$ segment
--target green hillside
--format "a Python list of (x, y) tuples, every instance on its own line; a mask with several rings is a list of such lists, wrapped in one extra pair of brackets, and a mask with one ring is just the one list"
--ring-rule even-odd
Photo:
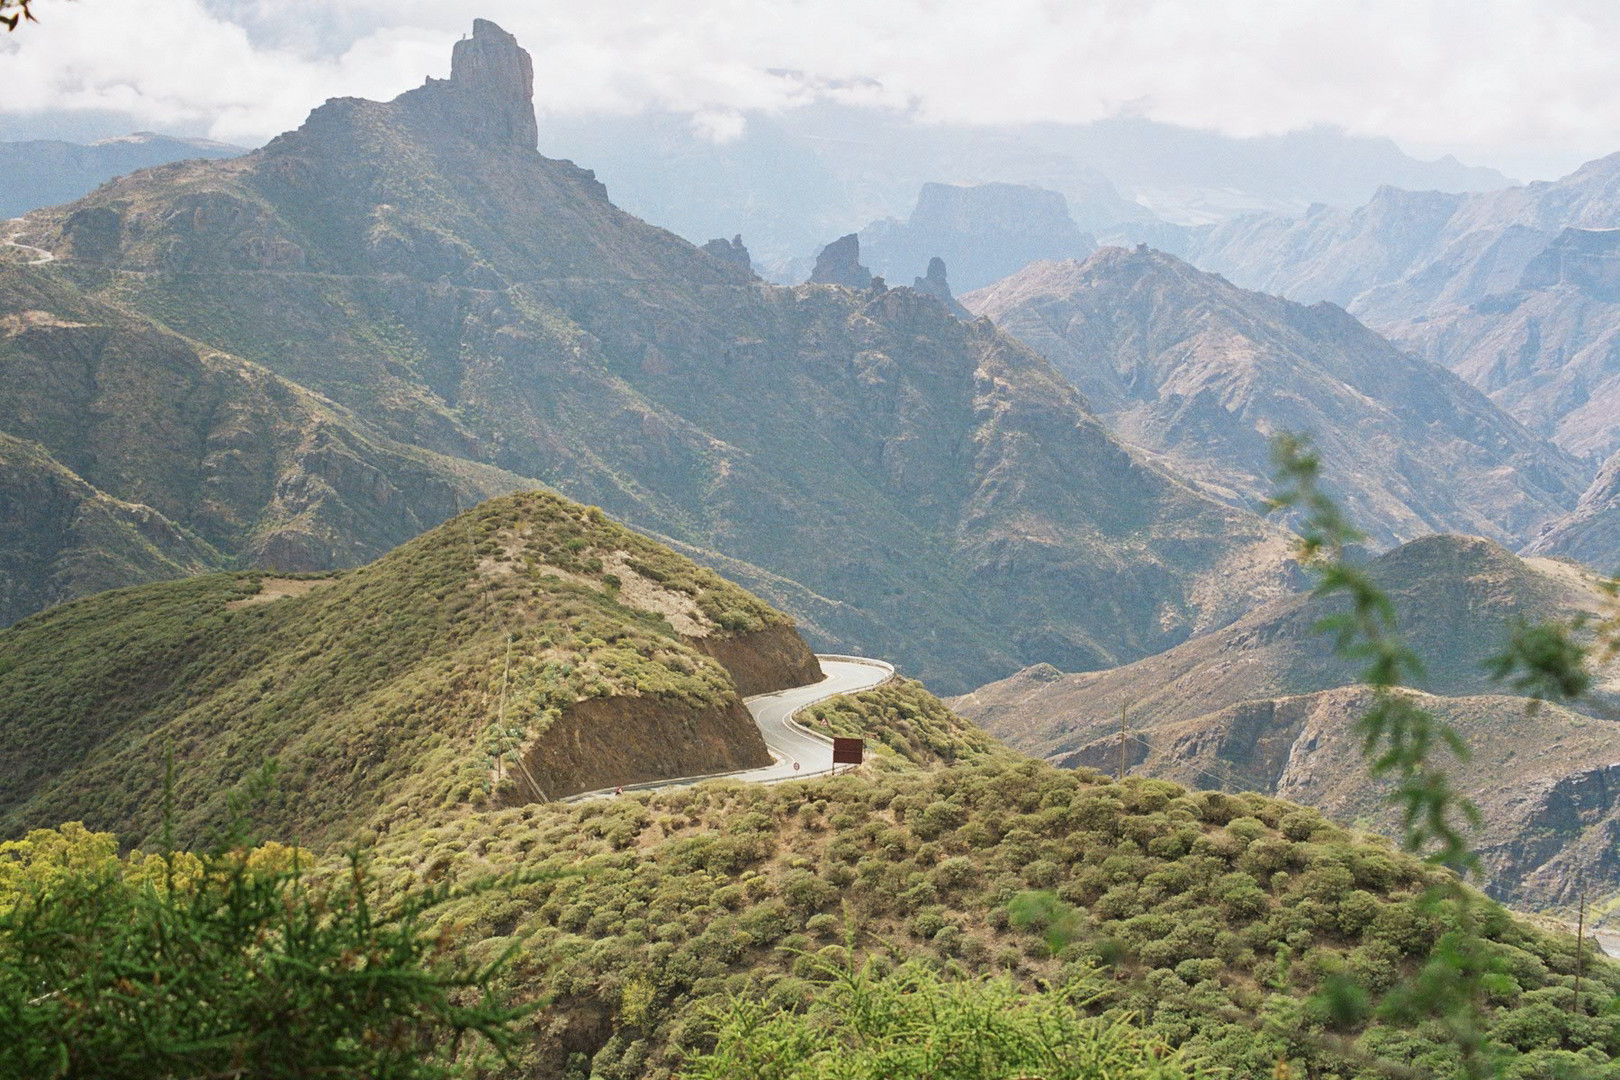
[[(511, 894), (482, 897), (446, 914), (482, 937), (485, 956), (515, 944), (521, 952), (507, 983), (521, 999), (540, 1003), (513, 1075), (622, 1080), (678, 1074), (682, 1057), (711, 1043), (709, 1013), (737, 993), (780, 1007), (803, 1008), (824, 990), (827, 969), (876, 956), (880, 970), (913, 960), (958, 974), (1007, 972), (1031, 995), (1044, 980), (1075, 986), (1086, 1013), (1133, 1020), (1211, 1075), (1272, 1076), (1284, 1060), (1295, 1077), (1453, 1076), (1457, 1055), (1437, 1027), (1374, 1017), (1340, 1018), (1317, 992), (1348, 975), (1379, 1000), (1424, 957), (1445, 922), (1419, 896), (1440, 873), (1376, 841), (1335, 828), (1314, 811), (1264, 796), (1189, 792), (1172, 783), (1132, 778), (1119, 786), (1095, 775), (989, 754), (955, 764), (763, 787), (722, 782), (608, 801), (470, 812), (441, 823), (398, 823), (380, 843), (375, 864), (386, 880), (457, 879), (516, 866), (584, 871)], [(1487, 904), (1485, 947), (1504, 977), (1494, 982), (1486, 1022), (1510, 1077), (1615, 1076), (1611, 1058), (1620, 1048), (1620, 1017), (1599, 1014), (1620, 986), (1620, 967), (1586, 953), (1581, 1011), (1573, 1015), (1574, 940), (1536, 930)], [(928, 711), (926, 696), (911, 688), (909, 706)]]
[(172, 754), (178, 825), (190, 837), (221, 821), (228, 800), (268, 758), (279, 761), (279, 796), (263, 823), (275, 836), (332, 844), (391, 814), (557, 796), (604, 785), (768, 764), (769, 757), (738, 695), (814, 681), (816, 663), (785, 617), (736, 586), (587, 509), (548, 494), (532, 493), (488, 501), (363, 568), (328, 577), (279, 578), (247, 573), (216, 574), (110, 592), (53, 608), (0, 633), (0, 716), (7, 718), (0, 753), (0, 832), (76, 819), (136, 843), (152, 836), (162, 814), (165, 761)]
[[(741, 995), (768, 1010), (806, 1008), (837, 972), (863, 966), (873, 979), (905, 962), (946, 982), (1000, 972), (1033, 1009), (1061, 985), (1098, 1032), (1117, 1030), (1130, 1046), (1177, 1048), (1179, 1068), (1208, 1075), (1273, 1075), (1278, 1063), (1323, 1080), (1455, 1073), (1458, 1049), (1441, 1028), (1374, 1008), (1420, 966), (1452, 916), (1423, 897), (1444, 873), (1295, 804), (1261, 795), (1190, 792), (1171, 782), (1052, 767), (1009, 750), (907, 679), (808, 709), (811, 727), (867, 737), (876, 754), (847, 776), (765, 786), (729, 781), (574, 803), (541, 799), (622, 781), (756, 765), (764, 750), (737, 694), (812, 681), (815, 662), (784, 617), (741, 589), (589, 509), (541, 492), (492, 499), (365, 567), (335, 575), (212, 574), (121, 590), (59, 605), (0, 632), (0, 836), (76, 819), (151, 849), (162, 826), (166, 759), (173, 755), (173, 820), (181, 840), (200, 840), (245, 804), (260, 835), (299, 840), (327, 874), (357, 845), (383, 895), (412, 886), (448, 887), (521, 868), (532, 881), (451, 898), (436, 916), (475, 962), (513, 953), (500, 977), (506, 994), (530, 1006), (512, 1065), (483, 1075), (613, 1080), (673, 1076), (713, 1045), (715, 1017)], [(1586, 952), (1580, 1008), (1574, 1008), (1575, 943), (1475, 901), (1493, 970), (1483, 1023), (1508, 1077), (1611, 1076), (1620, 1041), (1620, 969)], [(261, 791), (257, 767), (274, 756), (280, 770)]]

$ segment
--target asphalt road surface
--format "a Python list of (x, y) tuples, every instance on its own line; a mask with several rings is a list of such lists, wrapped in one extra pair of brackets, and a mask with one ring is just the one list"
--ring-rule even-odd
[[(868, 689), (889, 679), (894, 674), (892, 666), (882, 661), (850, 657), (817, 656), (825, 678), (818, 682), (744, 700), (775, 760), (772, 765), (745, 771), (679, 778), (624, 786), (622, 791), (647, 791), (695, 783), (723, 776), (735, 780), (766, 783), (827, 774), (832, 771), (832, 746), (829, 738), (815, 736), (790, 719), (796, 711), (827, 698)], [(570, 796), (568, 802), (611, 795), (621, 789), (609, 788)]]

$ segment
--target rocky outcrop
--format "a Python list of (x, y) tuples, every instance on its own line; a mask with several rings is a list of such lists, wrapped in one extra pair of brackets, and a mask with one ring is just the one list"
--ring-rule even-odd
[(703, 251), (725, 263), (753, 275), (751, 257), (747, 247), (743, 244), (741, 235), (737, 234), (729, 241), (720, 238), (712, 239), (702, 246)]
[(1097, 248), (1093, 237), (1081, 231), (1071, 217), (1064, 195), (1037, 187), (1003, 183), (963, 186), (929, 183), (923, 186), (908, 221), (887, 220), (870, 224), (859, 236), (873, 271), (903, 280), (932, 257), (940, 257), (953, 268), (959, 287), (968, 290), (981, 288), (1040, 259), (1084, 258)]
[(825, 246), (818, 255), (814, 268), (808, 281), (813, 284), (835, 284), (858, 290), (867, 290), (872, 284), (872, 273), (859, 262), (860, 242), (856, 233), (844, 236)]
[(404, 98), (414, 106), (440, 111), (446, 121), (458, 125), (462, 131), (486, 145), (535, 152), (539, 136), (533, 108), (533, 71), (531, 58), (511, 34), (489, 20), (474, 19), (472, 35), (457, 42), (452, 50), (452, 72), (449, 80), (428, 79), (423, 87)]
[(795, 629), (788, 625), (772, 625), (754, 632), (731, 636), (714, 635), (686, 639), (693, 648), (717, 660), (731, 675), (741, 696), (746, 697), (816, 682), (824, 677), (814, 654)]
[(509, 774), (514, 787), (502, 797), (509, 804), (554, 799), (599, 788), (768, 766), (772, 759), (752, 717), (736, 697), (719, 707), (699, 708), (677, 700), (622, 696), (577, 702), (523, 750), (521, 767)]
[(947, 268), (943, 259), (935, 256), (929, 260), (925, 276), (914, 279), (913, 288), (917, 291), (935, 298), (945, 305), (958, 318), (969, 319), (973, 318), (972, 314), (955, 298), (947, 279)]

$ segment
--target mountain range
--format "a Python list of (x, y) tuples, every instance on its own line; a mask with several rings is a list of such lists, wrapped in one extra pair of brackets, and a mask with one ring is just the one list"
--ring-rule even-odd
[(1040, 262), (963, 299), (965, 305), (1041, 352), (1078, 388), (1105, 425), (1126, 441), (1159, 454), (1176, 471), (1236, 505), (1257, 506), (1271, 493), (1270, 438), (1284, 431), (1312, 433), (1323, 458), (1325, 480), (1377, 546), (1385, 547), (1440, 531), (1483, 535), (1517, 548), (1536, 536), (1541, 525), (1570, 511), (1589, 480), (1580, 462), (1528, 431), (1476, 390), (1443, 369), (1401, 351), (1329, 302), (1309, 307), (1241, 288), (1168, 255), (1144, 248), (1107, 248), (1086, 261)]
[(68, 202), (83, 196), (105, 181), (135, 170), (189, 158), (227, 158), (246, 153), (244, 148), (204, 139), (171, 137), (143, 131), (84, 144), (55, 140), (0, 141), (0, 219), (12, 218), (39, 208)]
[[(1445, 974), (1454, 942), (1491, 959), (1467, 1021), (1506, 1076), (1575, 1076), (1620, 1054), (1619, 969), (1582, 942), (1516, 915), (1386, 838), (1402, 826), (1362, 757), (1363, 675), (1319, 631), (1343, 606), (1308, 591), (1288, 522), (1259, 515), (1271, 434), (1313, 429), (1326, 482), (1385, 553), (1355, 548), (1427, 672), (1411, 693), (1473, 749), (1443, 763), (1482, 812), (1481, 856), (1497, 900), (1566, 911), (1591, 883), (1598, 918), (1620, 903), (1620, 682), (1608, 677), (1575, 706), (1538, 703), (1489, 675), (1488, 660), (1519, 621), (1615, 614), (1614, 592), (1577, 562), (1509, 551), (1603, 552), (1620, 535), (1620, 467), (1533, 430), (1464, 379), (1394, 346), (1336, 304), (1263, 296), (1148, 247), (1090, 249), (1093, 221), (1196, 240), (1219, 230), (1186, 223), (1238, 203), (1290, 208), (1302, 191), (1359, 191), (1372, 173), (1483, 187), (1501, 178), (1325, 131), (1279, 140), (1229, 140), (1126, 120), (1085, 129), (907, 130), (891, 147), (880, 112), (852, 122), (850, 145), (800, 153), (808, 191), (851, 162), (997, 160), (1062, 181), (936, 184), (866, 234), (828, 228), (808, 284), (769, 284), (732, 224), (700, 247), (618, 209), (592, 171), (538, 153), (530, 57), (505, 30), (481, 19), (454, 48), (450, 74), (386, 102), (334, 98), (260, 151), (158, 164), (6, 225), (0, 257), (0, 794), (0, 868), (47, 874), (37, 895), (0, 889), (29, 918), (53, 904), (66, 853), (105, 848), (97, 873), (129, 872), (175, 841), (197, 850), (249, 823), (298, 869), (294, 889), (353, 880), (379, 918), (432, 928), (434, 948), (496, 975), (498, 996), (523, 1006), (508, 1053), (478, 1075), (671, 1079), (713, 1048), (720, 1011), (799, 1023), (829, 986), (937, 977), (1008, 1005), (1049, 1000), (1100, 1042), (1146, 1046), (1144, 1075), (1463, 1075), (1455, 1030), (1386, 1007)], [(1523, 292), (1611, 288), (1604, 234), (1562, 224), (1515, 278)], [(867, 742), (863, 763), (835, 776), (713, 777), (766, 765), (797, 701), (802, 724)], [(949, 706), (908, 677), (833, 697), (811, 644), (891, 658), (941, 690), (968, 691)], [(1086, 170), (1078, 146), (1124, 175), (1120, 190)], [(1046, 1056), (1066, 1069), (1091, 1047), (1067, 1041)], [(167, 859), (163, 909), (187, 894)]]
[[(0, 429), (35, 442), (109, 497), (147, 504), (247, 565), (301, 569), (355, 565), (484, 494), (543, 484), (718, 561), (793, 612), (819, 644), (888, 655), (945, 689), (963, 690), (1038, 660), (1083, 669), (1141, 657), (1229, 619), (1290, 580), (1288, 543), (1280, 527), (1193, 491), (1142, 453), (1118, 444), (1049, 363), (985, 322), (963, 323), (936, 297), (910, 289), (765, 286), (734, 258), (700, 250), (615, 208), (589, 171), (536, 154), (527, 54), (493, 24), (482, 22), (456, 49), (452, 74), (386, 103), (337, 98), (261, 150), (231, 161), (173, 163), (114, 181), (78, 203), (29, 215), (17, 238), (55, 261), (16, 248), (0, 301), (15, 318), (127, 328), (193, 357), (186, 363), (249, 371), (300, 415), (273, 421), (234, 414), (228, 436), (260, 450), (255, 485), (239, 484), (234, 517), (196, 493), (164, 502), (162, 485), (126, 474), (164, 443), (138, 427), (144, 412), (112, 404), (151, 369), (65, 381), (80, 353), (33, 353), (7, 369), (38, 384), (42, 401), (6, 418)], [(166, 393), (190, 491), (209, 491), (249, 456), (233, 447), (214, 461), (208, 432), (227, 413), (209, 398)], [(342, 549), (309, 503), (370, 520), (366, 540)], [(312, 414), (342, 450), (306, 451)], [(81, 432), (98, 425), (112, 443), (89, 457)], [(275, 445), (290, 447), (292, 463), (262, 463)], [(259, 542), (290, 522), (297, 540)], [(114, 445), (120, 425), (136, 425), (122, 450)]]
[(541, 116), (543, 142), (554, 151), (592, 164), (621, 205), (694, 241), (742, 233), (766, 276), (782, 282), (803, 280), (801, 261), (829, 239), (876, 221), (903, 218), (927, 183), (969, 186), (997, 183), (1037, 186), (1063, 195), (1080, 230), (1102, 236), (1123, 225), (1146, 231), (1134, 237), (1166, 244), (1186, 226), (1211, 223), (1245, 211), (1301, 212), (1312, 203), (1352, 204), (1367, 200), (1381, 184), (1472, 191), (1505, 187), (1511, 182), (1494, 170), (1463, 165), (1452, 159), (1417, 161), (1388, 140), (1357, 137), (1328, 127), (1257, 138), (1236, 138), (1125, 115), (1089, 123), (975, 124), (923, 121), (903, 110), (824, 101), (780, 111), (740, 113), (741, 131), (729, 138), (714, 138), (687, 116), (669, 112)]
[(1620, 154), (1590, 162), (1564, 179), (1468, 195), (1383, 188), (1367, 204), (1344, 209), (1316, 206), (1302, 216), (1252, 215), (1231, 219), (1194, 239), (1187, 256), (1202, 268), (1222, 273), (1236, 282), (1309, 303), (1325, 299), (1345, 307), (1402, 348), (1449, 368), (1486, 393), (1533, 430), (1578, 455), (1598, 462), (1620, 447), (1620, 392), (1611, 357), (1617, 325), (1615, 226), (1620, 226)]
[[(1205, 787), (1266, 791), (1317, 807), (1332, 817), (1389, 833), (1399, 829), (1397, 812), (1384, 800), (1389, 785), (1368, 784), (1355, 722), (1369, 704), (1357, 664), (1340, 657), (1316, 625), (1343, 605), (1304, 593), (1262, 605), (1238, 621), (1160, 654), (1111, 671), (1071, 674), (1037, 666), (952, 701), (953, 707), (1013, 746), (1061, 764), (1114, 770), (1120, 758), (1122, 712), (1129, 731), (1125, 764), (1134, 774), (1162, 776)], [(1471, 757), (1447, 764), (1454, 781), (1483, 811), (1484, 831), (1478, 842), (1494, 889), (1510, 901), (1538, 908), (1568, 903), (1582, 874), (1608, 892), (1620, 877), (1620, 732), (1612, 713), (1619, 687), (1610, 676), (1593, 700), (1575, 709), (1531, 702), (1490, 677), (1487, 660), (1503, 649), (1513, 623), (1613, 613), (1613, 602), (1596, 575), (1561, 560), (1523, 559), (1484, 539), (1438, 536), (1411, 542), (1377, 559), (1366, 569), (1395, 602), (1400, 633), (1427, 670), (1417, 700), (1461, 733)]]

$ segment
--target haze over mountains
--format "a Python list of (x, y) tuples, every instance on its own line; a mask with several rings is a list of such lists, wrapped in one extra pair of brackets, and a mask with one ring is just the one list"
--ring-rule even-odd
[(245, 148), (204, 139), (171, 137), (144, 131), (83, 144), (54, 140), (0, 141), (0, 219), (13, 217), (41, 207), (59, 204), (81, 197), (105, 181), (138, 169), (189, 158), (228, 158), (245, 152)]
[[(740, 134), (718, 141), (696, 129), (690, 117), (670, 114), (541, 116), (542, 141), (549, 151), (591, 163), (621, 205), (694, 241), (741, 232), (756, 254), (756, 263), (774, 280), (803, 280), (797, 264), (830, 239), (877, 220), (905, 217), (925, 183), (972, 185), (996, 182), (1038, 186), (1063, 194), (1081, 231), (1097, 232), (1125, 222), (1197, 224), (1216, 221), (1243, 210), (1301, 211), (1314, 202), (1352, 204), (1367, 199), (1381, 183), (1462, 191), (1493, 189), (1509, 183), (1500, 173), (1451, 161), (1418, 162), (1387, 140), (1352, 137), (1328, 128), (1274, 137), (1240, 139), (1124, 116), (1089, 124), (968, 125), (921, 123), (901, 112), (821, 102), (775, 114), (745, 113)], [(904, 268), (904, 280), (923, 271), (922, 265)]]
[(1383, 189), (1369, 202), (1349, 209), (1314, 208), (1302, 217), (1248, 216), (1231, 220), (1193, 242), (1189, 258), (1205, 269), (1221, 272), (1238, 283), (1310, 303), (1324, 298), (1340, 304), (1402, 347), (1457, 372), (1534, 430), (1580, 456), (1600, 461), (1620, 446), (1620, 392), (1612, 361), (1616, 331), (1615, 227), (1620, 225), (1620, 155), (1593, 161), (1561, 180), (1468, 195)]
[(1430, 363), (1407, 356), (1330, 303), (1305, 306), (1242, 289), (1158, 251), (1108, 248), (1085, 262), (1039, 262), (962, 300), (968, 307), (1041, 352), (1078, 388), (1105, 424), (1125, 441), (1159, 453), (1176, 470), (1237, 505), (1256, 506), (1272, 491), (1269, 439), (1283, 431), (1312, 432), (1325, 459), (1325, 479), (1376, 545), (1385, 547), (1435, 532), (1477, 533), (1517, 548), (1530, 540), (1542, 524), (1570, 509), (1587, 483), (1585, 471), (1574, 459), (1533, 435), (1462, 381)]
[[(526, 55), (500, 30), (485, 22), (457, 48), (454, 74), (385, 104), (342, 98), (317, 109), (302, 128), (239, 160), (169, 165), (113, 182), (79, 203), (29, 216), (22, 237), (57, 260), (7, 269), (3, 299), (17, 319), (92, 323), (76, 312), (103, 302), (143, 314), (203, 348), (290, 381), (372, 447), (409, 447), (438, 483), (406, 482), (378, 463), (330, 471), (378, 490), (378, 504), (428, 525), (458, 505), (446, 458), (474, 464), (478, 484), (544, 483), (727, 563), (801, 617), (819, 642), (892, 655), (945, 688), (961, 690), (1039, 659), (1079, 669), (1145, 655), (1230, 618), (1289, 579), (1287, 543), (1279, 527), (1198, 494), (1109, 435), (1050, 364), (986, 324), (965, 324), (924, 293), (765, 287), (744, 269), (616, 210), (590, 172), (536, 155)], [(66, 456), (87, 416), (83, 404), (60, 407), (69, 423), (35, 423), (19, 432)], [(240, 536), (220, 541), (227, 554), (274, 566), (278, 555)], [(201, 531), (210, 502), (170, 505), (177, 524)], [(330, 553), (324, 565), (352, 565), (379, 552), (363, 543)], [(145, 488), (118, 479), (106, 493), (139, 500)], [(263, 446), (265, 425), (243, 422), (238, 437)], [(7, 367), (19, 373), (71, 370), (37, 360)]]

